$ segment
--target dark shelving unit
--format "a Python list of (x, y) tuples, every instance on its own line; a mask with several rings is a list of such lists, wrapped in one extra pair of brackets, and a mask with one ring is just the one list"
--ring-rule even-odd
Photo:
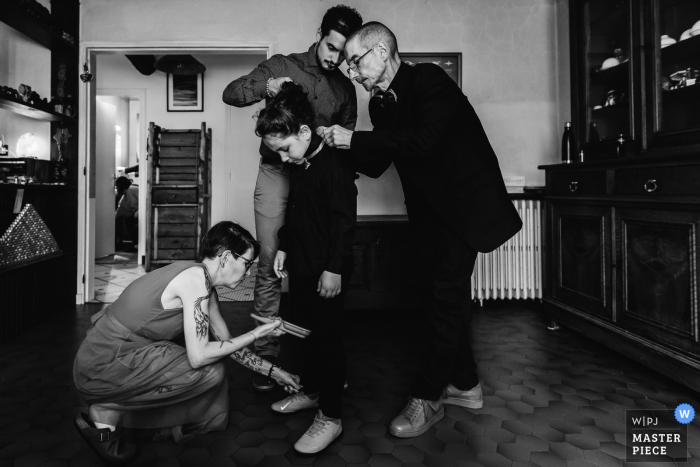
[(75, 119), (71, 117), (42, 109), (30, 104), (19, 102), (9, 99), (0, 97), (0, 108), (14, 113), (35, 119), (48, 122), (75, 122)]
[[(38, 23), (24, 11), (12, 0), (3, 2), (2, 13), (0, 20), (4, 23), (50, 50), (64, 50), (77, 52), (78, 50), (76, 45), (62, 38), (58, 33), (53, 31), (49, 28)], [(77, 45), (77, 36), (71, 34)]]
[[(0, 296), (2, 300), (0, 316), (0, 344), (58, 313), (70, 311), (76, 302), (76, 289), (78, 238), (78, 124), (77, 116), (71, 117), (5, 96), (0, 98), (0, 108), (17, 115), (43, 121), (50, 126), (50, 134), (54, 135), (60, 129), (66, 129), (73, 136), (61, 149), (68, 173), (63, 184), (46, 183), (25, 185), (0, 183), (0, 224), (6, 228), (6, 220), (14, 218), (18, 191), (22, 189), (21, 208), (31, 204), (49, 229), (62, 252), (29, 259), (0, 268)], [(44, 20), (35, 18), (24, 10), (19, 0), (7, 0), (2, 2), (0, 21), (50, 51), (51, 95), (59, 97), (58, 88), (63, 89), (63, 97), (78, 96), (79, 76), (79, 23), (80, 5), (78, 0), (51, 0), (51, 15)], [(50, 178), (59, 153), (55, 142), (50, 139)], [(61, 37), (64, 32), (73, 38), (74, 44)], [(58, 70), (65, 70), (65, 76), (60, 79)], [(15, 86), (17, 83), (0, 83), (0, 85)], [(0, 156), (0, 161), (11, 159)]]

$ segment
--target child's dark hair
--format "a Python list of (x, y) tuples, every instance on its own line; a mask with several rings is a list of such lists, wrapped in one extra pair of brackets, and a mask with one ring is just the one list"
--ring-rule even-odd
[(338, 5), (327, 10), (323, 18), (320, 29), (322, 38), (328, 36), (331, 30), (335, 30), (346, 38), (362, 25), (362, 17), (355, 9), (345, 5)]
[(203, 258), (212, 259), (227, 250), (242, 256), (246, 251), (253, 248), (253, 259), (257, 258), (260, 248), (259, 244), (246, 229), (235, 223), (230, 221), (223, 221), (218, 223), (209, 229), (202, 239), (201, 244), (201, 254)]
[(269, 101), (265, 108), (258, 113), (255, 134), (261, 137), (272, 134), (287, 136), (298, 133), (302, 125), (307, 125), (313, 129), (315, 120), (315, 114), (307, 95), (301, 86), (291, 82), (284, 82), (278, 94)]

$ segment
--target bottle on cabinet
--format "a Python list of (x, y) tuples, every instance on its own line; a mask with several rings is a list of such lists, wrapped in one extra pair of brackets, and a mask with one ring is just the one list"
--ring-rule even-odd
[(562, 150), (561, 159), (562, 163), (571, 163), (574, 159), (576, 152), (576, 146), (575, 139), (572, 128), (571, 122), (566, 122), (563, 136), (562, 141)]

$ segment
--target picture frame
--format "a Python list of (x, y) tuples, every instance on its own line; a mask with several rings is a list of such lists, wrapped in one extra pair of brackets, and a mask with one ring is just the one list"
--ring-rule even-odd
[(420, 53), (416, 52), (406, 53), (400, 52), (400, 56), (402, 60), (410, 64), (423, 63), (433, 63), (443, 68), (452, 79), (462, 88), (462, 52)]
[(167, 112), (203, 112), (203, 74), (193, 75), (175, 75), (167, 73)]

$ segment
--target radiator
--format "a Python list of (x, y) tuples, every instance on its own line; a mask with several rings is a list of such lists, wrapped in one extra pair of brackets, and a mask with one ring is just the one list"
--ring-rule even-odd
[(477, 299), (483, 304), (484, 299), (542, 299), (541, 216), (541, 206), (539, 200), (512, 200), (523, 221), (523, 226), (521, 231), (499, 248), (490, 253), (478, 255), (471, 281), (472, 287), (472, 299)]

